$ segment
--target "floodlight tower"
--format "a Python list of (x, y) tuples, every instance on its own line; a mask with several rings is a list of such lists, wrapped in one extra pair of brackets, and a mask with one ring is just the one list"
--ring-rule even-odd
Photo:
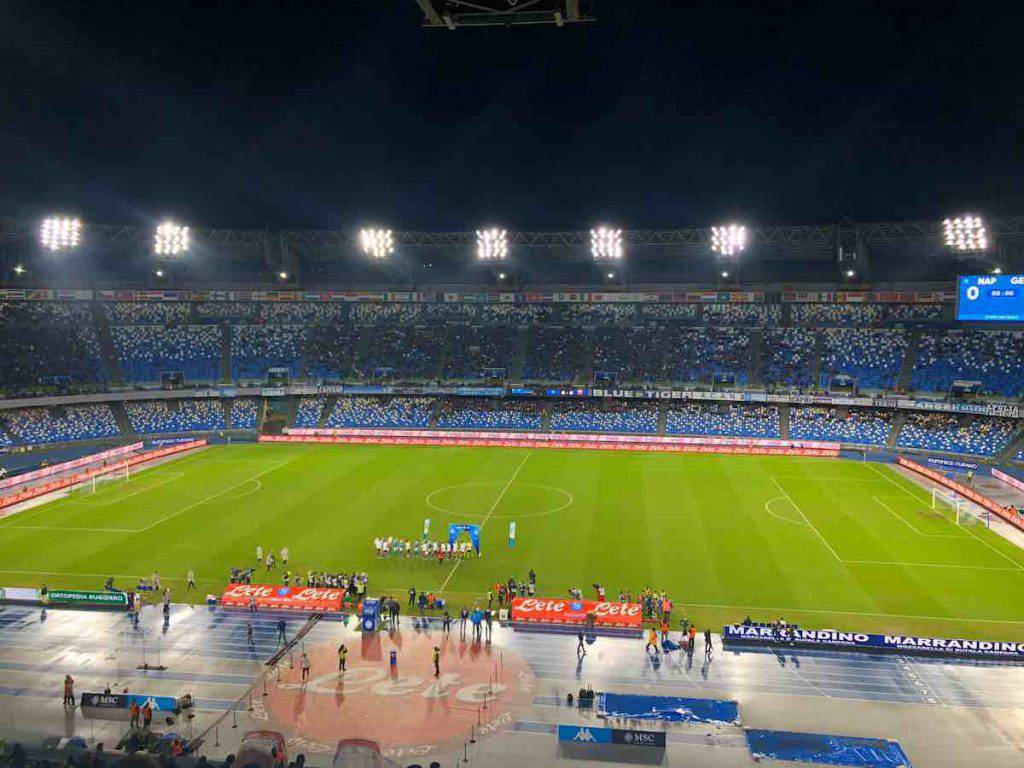
[(39, 241), (42, 248), (53, 253), (68, 251), (78, 248), (81, 242), (82, 223), (78, 218), (62, 216), (52, 216), (46, 218), (41, 222), (39, 232)]
[(504, 261), (508, 256), (509, 251), (507, 230), (496, 227), (476, 230), (476, 254), (478, 261), (486, 262), (491, 261)]
[(624, 246), (623, 229), (601, 225), (590, 229), (590, 249), (592, 258), (596, 265), (602, 270), (605, 281), (609, 282), (616, 281), (621, 285), (625, 281), (623, 266), (623, 262), (625, 251)]
[(382, 260), (387, 258), (395, 252), (395, 240), (393, 231), (389, 229), (368, 227), (360, 230), (359, 237), (360, 247), (364, 254), (375, 260)]
[(723, 257), (733, 257), (743, 252), (746, 248), (748, 240), (747, 226), (732, 223), (711, 227), (711, 251)]
[(179, 225), (171, 220), (166, 220), (158, 225), (155, 230), (153, 243), (155, 255), (160, 258), (176, 257), (189, 251), (191, 244), (191, 236), (189, 227)]
[(986, 225), (982, 217), (972, 214), (965, 214), (947, 218), (942, 223), (942, 233), (944, 245), (956, 253), (974, 253), (986, 251), (989, 247), (989, 239)]

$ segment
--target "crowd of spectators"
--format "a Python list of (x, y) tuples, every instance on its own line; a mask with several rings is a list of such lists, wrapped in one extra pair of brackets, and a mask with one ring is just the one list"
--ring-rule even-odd
[(190, 381), (215, 381), (219, 379), (221, 351), (221, 328), (209, 325), (188, 325), (174, 326), (152, 325), (115, 325), (110, 328), (111, 338), (119, 359), (124, 380), (131, 382), (149, 382), (159, 380), (162, 372), (179, 371)]
[(227, 301), (208, 301), (195, 304), (195, 313), (197, 317), (216, 321), (232, 319), (248, 319), (256, 316), (261, 305), (257, 302)]
[(396, 397), (355, 396), (351, 397), (339, 397), (325, 423), (325, 427), (388, 428), (423, 428), (428, 427), (436, 400), (429, 397)]
[(749, 327), (762, 326), (779, 321), (781, 312), (779, 304), (729, 303), (703, 304), (703, 322), (708, 325), (741, 326)]
[(894, 322), (930, 322), (941, 321), (944, 317), (945, 305), (941, 304), (891, 304), (886, 307), (889, 321)]
[(116, 437), (121, 434), (110, 408), (104, 403), (59, 407), (40, 407), (15, 409), (0, 411), (0, 422), (8, 436), (12, 445), (30, 445)]
[(983, 392), (1014, 398), (1024, 392), (1024, 333), (1017, 331), (954, 330), (942, 332), (929, 332), (921, 336), (911, 380), (911, 388), (929, 391), (948, 391), (955, 380), (980, 381)]
[(107, 372), (102, 360), (92, 312), (87, 302), (26, 301), (22, 302), (0, 301), (0, 389), (23, 390), (49, 385), (69, 384), (104, 384), (107, 380)]
[(845, 409), (829, 407), (809, 406), (807, 407), (792, 407), (790, 411), (789, 434), (790, 439), (816, 440), (882, 446), (886, 445), (892, 429), (892, 410), (853, 408)]
[(442, 404), (439, 413), (437, 424), (438, 428), (463, 429), (499, 429), (536, 430), (542, 426), (545, 405), (542, 401), (498, 398), (446, 398)]
[(326, 397), (317, 395), (319, 396), (305, 396), (301, 398), (298, 404), (294, 425), (295, 427), (304, 428), (314, 428), (318, 426), (321, 419), (326, 402)]
[(355, 368), (360, 376), (368, 379), (387, 378), (393, 376), (403, 378), (435, 378), (439, 370), (443, 353), (443, 335), (436, 329), (420, 326), (383, 325), (362, 329), (362, 341), (357, 353)]
[(103, 303), (104, 313), (109, 323), (121, 325), (160, 325), (187, 324), (191, 316), (191, 305), (186, 302), (177, 301), (157, 302), (139, 302), (118, 301)]
[(667, 413), (666, 434), (724, 436), (760, 438), (780, 438), (780, 421), (778, 408), (773, 406), (751, 406), (732, 403), (709, 403), (687, 402), (671, 404)]
[(909, 413), (896, 443), (898, 447), (988, 456), (994, 455), (1007, 446), (1018, 425), (1014, 420), (998, 418), (966, 416), (943, 413)]
[(306, 333), (305, 325), (278, 325), (232, 325), (231, 356), (232, 380), (264, 380), (269, 368), (287, 368), (291, 376), (298, 376), (300, 368), (301, 352)]
[(664, 337), (662, 329), (629, 326), (618, 328), (604, 328), (593, 334), (592, 354), (593, 368), (596, 377), (612, 380), (619, 383), (653, 383), (666, 378)]
[(176, 401), (157, 400), (143, 401), (125, 401), (125, 409), (134, 431), (139, 434), (172, 433), (200, 431), (213, 431), (225, 429), (224, 410), (219, 400), (201, 398)]
[(822, 377), (827, 380), (836, 374), (843, 374), (856, 380), (858, 387), (862, 389), (889, 389), (893, 387), (902, 366), (908, 343), (907, 334), (901, 331), (842, 328), (826, 328), (823, 333), (823, 344)]
[(816, 349), (816, 337), (814, 332), (799, 328), (769, 328), (763, 332), (763, 348), (761, 362), (762, 367), (761, 371), (762, 381), (768, 384), (784, 384), (800, 387), (807, 387), (812, 384)]
[(353, 373), (356, 355), (362, 330), (348, 323), (321, 323), (308, 328), (305, 351), (308, 375), (315, 379), (338, 380), (350, 377)]
[(531, 329), (527, 342), (523, 372), (523, 378), (530, 380), (541, 380), (565, 382), (578, 381), (581, 371), (577, 356), (578, 351), (584, 348), (587, 333), (581, 328), (568, 326), (537, 326)]
[(629, 433), (656, 433), (658, 426), (658, 404), (644, 401), (581, 400), (577, 401), (558, 401), (553, 404), (550, 427), (552, 431)]
[(231, 425), (233, 429), (255, 430), (258, 422), (259, 403), (259, 399), (254, 397), (239, 397), (232, 400), (230, 414)]
[(443, 369), (444, 378), (452, 380), (460, 380), (488, 378), (481, 373), (486, 369), (507, 369), (515, 356), (516, 328), (496, 325), (477, 326), (461, 325), (452, 325), (447, 327), (447, 353)]
[(883, 321), (883, 304), (843, 303), (796, 303), (791, 305), (790, 314), (791, 322), (798, 325), (825, 326), (855, 326), (860, 327), (878, 325)]
[(699, 329), (674, 328), (665, 335), (666, 367), (673, 382), (691, 382), (727, 379), (741, 385), (746, 383), (750, 341), (749, 332), (745, 329), (725, 327)]

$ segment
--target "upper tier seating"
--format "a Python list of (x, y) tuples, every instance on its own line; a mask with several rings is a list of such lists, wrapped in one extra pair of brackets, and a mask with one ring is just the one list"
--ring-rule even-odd
[(593, 369), (596, 376), (622, 383), (653, 383), (667, 378), (664, 360), (664, 333), (657, 327), (602, 328), (592, 333)]
[(800, 387), (809, 387), (812, 383), (814, 366), (816, 339), (814, 332), (798, 328), (773, 328), (764, 330), (763, 337), (762, 370), (762, 381), (767, 384), (782, 383)]
[(827, 328), (823, 332), (822, 384), (827, 385), (833, 374), (843, 374), (853, 377), (861, 389), (889, 389), (893, 387), (902, 365), (908, 343), (906, 333), (901, 331), (836, 328)]
[(191, 305), (186, 302), (136, 302), (118, 301), (118, 302), (103, 302), (103, 311), (109, 323), (113, 325), (155, 325), (188, 324), (191, 314)]
[(680, 382), (709, 381), (714, 378), (731, 379), (741, 385), (746, 383), (750, 339), (749, 332), (743, 329), (724, 327), (699, 329), (677, 328), (670, 329), (666, 334), (665, 347), (667, 351), (666, 366), (672, 381)]
[(224, 413), (221, 403), (215, 399), (187, 399), (178, 401), (127, 401), (124, 406), (133, 429), (139, 434), (170, 433), (198, 431), (215, 431), (225, 429)]
[(762, 326), (772, 323), (777, 323), (780, 317), (780, 306), (776, 304), (709, 304), (703, 306), (703, 312), (704, 323), (708, 325), (736, 326)]
[(671, 405), (667, 413), (666, 434), (681, 435), (700, 435), (763, 438), (780, 438), (780, 422), (778, 409), (773, 406), (750, 406), (728, 403), (706, 403), (690, 402)]
[(909, 413), (896, 444), (900, 447), (988, 456), (994, 455), (1004, 448), (1018, 427), (1016, 420), (994, 418), (966, 416), (941, 413)]
[(390, 397), (357, 396), (353, 397), (339, 397), (332, 411), (325, 422), (325, 427), (390, 428), (424, 428), (428, 426), (434, 406), (435, 400), (429, 397)]
[(658, 415), (658, 405), (642, 402), (637, 402), (581, 400), (582, 401), (561, 401), (553, 403), (550, 427), (556, 431), (627, 433), (653, 433), (657, 431)]
[(822, 303), (798, 303), (791, 306), (791, 320), (794, 325), (829, 326), (852, 326), (863, 327), (876, 325), (882, 322), (883, 316), (883, 307), (879, 304), (839, 303), (834, 304)]
[(12, 445), (31, 445), (117, 437), (121, 434), (110, 408), (105, 404), (89, 404), (53, 408), (41, 407), (14, 409), (0, 412), (0, 419)]
[(545, 404), (539, 401), (478, 398), (448, 398), (442, 404), (437, 423), (438, 428), (463, 429), (488, 429), (533, 430), (541, 428)]
[(516, 329), (498, 325), (478, 326), (452, 325), (447, 327), (447, 340), (448, 348), (443, 371), (446, 379), (460, 380), (487, 378), (481, 375), (484, 369), (507, 369), (515, 355)]
[(183, 373), (187, 381), (215, 381), (219, 379), (221, 348), (221, 328), (209, 325), (158, 326), (148, 325), (113, 325), (110, 329), (111, 337), (120, 362), (123, 375), (127, 382), (146, 382), (159, 381), (161, 373), (176, 371)]
[(884, 446), (890, 435), (892, 426), (892, 411), (860, 408), (839, 409), (835, 408), (811, 406), (812, 407), (793, 407), (790, 411), (789, 437), (793, 439), (814, 440)]
[(16, 302), (0, 301), (0, 389), (24, 390), (60, 382), (75, 384), (104, 384), (107, 380), (107, 370), (101, 359), (100, 349), (90, 305), (85, 302), (28, 301)]
[(537, 380), (551, 380), (563, 382), (571, 382), (579, 379), (581, 372), (579, 361), (579, 352), (585, 345), (586, 332), (579, 327), (537, 326), (531, 330), (528, 338), (523, 373), (524, 379)]
[(286, 368), (292, 377), (298, 376), (300, 368), (301, 350), (306, 334), (305, 326), (273, 324), (275, 325), (232, 325), (231, 353), (232, 363), (232, 379), (237, 380), (265, 380), (269, 368)]
[(953, 380), (980, 381), (984, 392), (1009, 397), (1019, 396), (1024, 390), (1024, 334), (1017, 331), (954, 330), (942, 332), (926, 332), (921, 337), (911, 381), (911, 387), (920, 390), (945, 392), (951, 388)]
[(259, 399), (255, 397), (240, 397), (234, 399), (231, 404), (231, 410), (230, 414), (232, 429), (256, 430), (259, 412)]

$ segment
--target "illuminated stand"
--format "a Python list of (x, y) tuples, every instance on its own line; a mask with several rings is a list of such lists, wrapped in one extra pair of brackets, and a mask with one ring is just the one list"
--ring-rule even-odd
[(449, 544), (454, 546), (460, 536), (464, 533), (468, 533), (473, 547), (477, 554), (480, 555), (480, 526), (472, 524), (453, 524), (449, 524), (448, 535)]

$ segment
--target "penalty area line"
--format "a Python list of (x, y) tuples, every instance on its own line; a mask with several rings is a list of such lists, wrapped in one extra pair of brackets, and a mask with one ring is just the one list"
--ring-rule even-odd
[(780, 483), (775, 478), (773, 475), (769, 474), (768, 476), (784, 496), (798, 512), (804, 520), (809, 528), (814, 532), (837, 561), (842, 562), (842, 559), (827, 540), (813, 524)]

